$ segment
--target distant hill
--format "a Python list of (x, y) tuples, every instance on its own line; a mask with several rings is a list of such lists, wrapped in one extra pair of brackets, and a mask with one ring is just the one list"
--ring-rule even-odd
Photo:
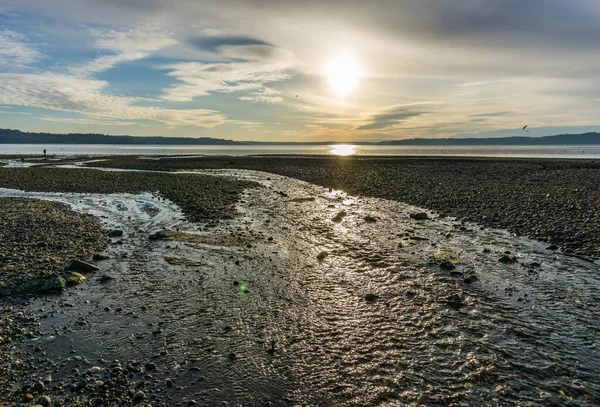
[(434, 146), (470, 146), (509, 145), (589, 145), (600, 144), (600, 133), (592, 132), (594, 133), (574, 134), (567, 134), (539, 137), (513, 137), (491, 138), (456, 138), (430, 139), (418, 138), (412, 139), (383, 141), (378, 144), (383, 145), (411, 145)]
[(150, 137), (120, 136), (112, 136), (101, 134), (63, 134), (43, 133), (23, 132), (18, 130), (4, 129), (0, 129), (0, 144), (101, 144), (134, 145), (237, 145), (242, 143), (236, 141), (204, 137), (200, 138), (172, 137)]
[[(254, 145), (318, 145), (337, 144), (333, 142), (324, 141), (318, 142), (277, 142), (237, 141), (204, 137), (200, 138), (150, 136), (146, 137), (124, 135), (120, 136), (112, 136), (101, 134), (62, 134), (23, 132), (18, 130), (0, 129), (0, 144), (95, 144), (128, 145)], [(477, 146), (510, 145), (600, 145), (600, 133), (593, 132), (581, 134), (567, 134), (539, 137), (513, 137), (491, 138), (453, 138), (431, 139), (419, 138), (400, 140), (393, 140), (377, 142), (348, 142), (344, 144), (379, 145), (438, 146)]]

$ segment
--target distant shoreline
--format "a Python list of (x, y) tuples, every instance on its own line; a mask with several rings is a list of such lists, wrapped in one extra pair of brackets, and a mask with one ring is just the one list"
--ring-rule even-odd
[(237, 141), (205, 137), (197, 138), (150, 136), (145, 137), (124, 135), (118, 136), (112, 136), (101, 134), (62, 134), (23, 132), (19, 130), (5, 129), (0, 129), (0, 144), (24, 144), (111, 145), (149, 146), (153, 145), (168, 146), (308, 146), (351, 144), (356, 145), (385, 146), (494, 146), (498, 145), (507, 146), (592, 145), (600, 145), (600, 133), (566, 134), (537, 137), (520, 136), (516, 137), (486, 138), (444, 138), (432, 139), (418, 138), (398, 140), (370, 141), (353, 141), (341, 142), (329, 141), (311, 142)]

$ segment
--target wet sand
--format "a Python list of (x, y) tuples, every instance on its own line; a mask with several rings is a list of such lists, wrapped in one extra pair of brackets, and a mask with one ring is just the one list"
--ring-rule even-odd
[[(598, 264), (556, 254), (543, 243), (415, 207), (390, 200), (356, 196), (276, 175), (240, 170), (213, 170), (200, 176), (218, 175), (250, 187), (237, 197), (230, 219), (192, 221), (176, 203), (151, 193), (62, 193), (35, 186), (39, 192), (1, 191), (5, 195), (52, 200), (68, 204), (75, 212), (97, 216), (105, 230), (122, 230), (123, 236), (111, 238), (107, 260), (97, 262), (100, 270), (89, 275), (86, 282), (58, 296), (28, 297), (23, 309), (41, 323), (33, 338), (28, 338), (15, 350), (36, 377), (52, 376), (45, 392), (54, 399), (120, 400), (107, 405), (237, 405), (262, 406), (525, 405), (599, 405), (600, 389), (597, 384), (600, 309)], [(170, 231), (155, 241), (148, 238), (161, 230)], [(195, 174), (172, 174), (189, 179)]]

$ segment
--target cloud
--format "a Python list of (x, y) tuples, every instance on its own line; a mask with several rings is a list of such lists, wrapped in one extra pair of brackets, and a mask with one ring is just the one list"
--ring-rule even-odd
[(0, 68), (5, 69), (10, 69), (21, 68), (25, 66), (36, 62), (43, 58), (43, 55), (27, 42), (24, 36), (14, 31), (7, 29), (0, 29)]
[(468, 115), (471, 117), (498, 117), (503, 116), (514, 115), (514, 112), (508, 111), (502, 111), (500, 112), (494, 112), (484, 113), (472, 114)]
[(255, 45), (273, 47), (273, 44), (247, 36), (239, 35), (225, 35), (221, 32), (215, 32), (212, 30), (203, 30), (205, 36), (199, 37), (193, 37), (187, 40), (186, 42), (194, 47), (203, 50), (208, 50), (216, 52), (218, 51), (220, 47), (227, 46), (246, 46)]
[(80, 113), (94, 120), (124, 120), (128, 121), (149, 120), (160, 122), (172, 126), (180, 126), (185, 125), (211, 128), (224, 123), (227, 119), (217, 111), (206, 109), (169, 109), (156, 106), (145, 106), (137, 105), (138, 99), (111, 95), (104, 92), (109, 83), (102, 81), (48, 73), (40, 74), (8, 74), (0, 73), (0, 104), (26, 106), (59, 111)]
[(420, 116), (424, 114), (430, 113), (430, 108), (434, 105), (430, 104), (413, 104), (409, 105), (403, 105), (395, 106), (385, 109), (383, 112), (375, 114), (369, 117), (368, 123), (357, 127), (358, 130), (378, 130), (390, 127), (408, 120), (408, 119)]
[(81, 65), (71, 67), (70, 72), (78, 76), (88, 76), (94, 73), (105, 71), (120, 63), (142, 59), (163, 48), (178, 43), (175, 39), (171, 38), (170, 34), (159, 26), (143, 25), (134, 29), (122, 30), (106, 30), (92, 29), (88, 30), (88, 35), (93, 38), (92, 45), (96, 50), (110, 52), (110, 54), (101, 56)]
[(263, 87), (254, 92), (249, 93), (248, 95), (237, 98), (240, 100), (252, 101), (264, 103), (280, 103), (284, 101), (281, 91), (265, 87)]
[(86, 124), (100, 125), (119, 126), (128, 126), (137, 124), (136, 122), (126, 121), (119, 121), (99, 120), (80, 118), (68, 118), (54, 117), (49, 116), (45, 117), (39, 117), (40, 120), (63, 123)]
[(225, 92), (254, 91), (253, 95), (241, 100), (255, 100), (261, 98), (265, 101), (278, 102), (283, 100), (265, 90), (264, 84), (281, 81), (292, 77), (288, 70), (293, 66), (293, 55), (284, 50), (264, 45), (252, 45), (234, 46), (228, 45), (220, 47), (221, 57), (225, 58), (225, 62), (212, 63), (194, 62), (183, 62), (170, 65), (168, 75), (176, 78), (180, 82), (164, 91), (163, 99), (170, 101), (184, 102), (191, 101), (196, 97), (207, 95), (214, 92)]

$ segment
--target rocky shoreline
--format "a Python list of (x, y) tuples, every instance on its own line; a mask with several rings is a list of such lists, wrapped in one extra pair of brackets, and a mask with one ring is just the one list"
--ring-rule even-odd
[(506, 229), (516, 234), (548, 242), (549, 247), (557, 246), (567, 254), (589, 257), (600, 257), (600, 161), (586, 160), (472, 158), (395, 157), (263, 156), (259, 157), (221, 157), (163, 158), (159, 160), (127, 157), (114, 157), (90, 165), (102, 167), (168, 171), (198, 169), (246, 169), (270, 172), (345, 191), (351, 194), (376, 197), (404, 202), (437, 211), (441, 214), (474, 221), (489, 227)]
[[(48, 306), (55, 312), (54, 298), (67, 288), (84, 282), (86, 274), (99, 269), (88, 261), (106, 259), (101, 253), (107, 246), (110, 238), (118, 238), (118, 231), (103, 230), (97, 218), (75, 212), (66, 204), (30, 198), (0, 197), (0, 406), (147, 406), (157, 385), (151, 378), (152, 362), (131, 360), (126, 362), (99, 360), (93, 362), (73, 353), (59, 366), (46, 357), (45, 348), (64, 332), (57, 329), (53, 332), (43, 332), (38, 317), (26, 310), (36, 297), (47, 296)], [(87, 193), (134, 193), (149, 192), (177, 203), (189, 219), (209, 223), (232, 217), (235, 213), (234, 205), (244, 188), (254, 187), (253, 183), (208, 176), (111, 172), (92, 170), (52, 168), (0, 168), (0, 187), (30, 191)], [(67, 365), (71, 372), (58, 378), (38, 375), (40, 371), (58, 371)]]

